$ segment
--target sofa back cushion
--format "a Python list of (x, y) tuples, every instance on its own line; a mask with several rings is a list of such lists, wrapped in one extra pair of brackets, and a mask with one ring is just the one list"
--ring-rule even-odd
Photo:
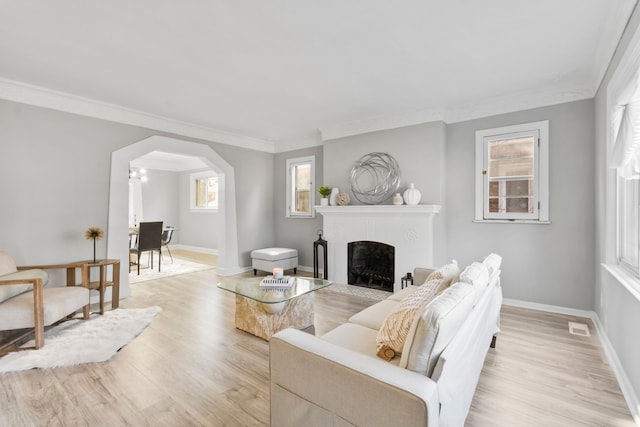
[(502, 258), (499, 254), (491, 253), (483, 261), (483, 263), (487, 269), (490, 277), (496, 272), (500, 269)]
[(460, 275), (459, 281), (462, 282), (467, 283), (473, 286), (474, 294), (474, 305), (480, 298), (488, 286), (490, 278), (488, 269), (483, 263), (473, 262), (472, 264), (466, 267), (464, 271)]
[(402, 352), (409, 333), (417, 312), (430, 302), (445, 289), (450, 286), (453, 279), (457, 278), (460, 272), (458, 264), (454, 262), (443, 266), (429, 275), (426, 281), (411, 293), (403, 298), (397, 305), (385, 318), (378, 332), (376, 340), (377, 346), (377, 356), (389, 361)]
[(446, 289), (421, 311), (417, 312), (402, 351), (402, 356), (399, 366), (427, 376), (431, 375), (440, 355), (450, 341), (455, 335), (471, 311), (475, 302), (473, 285), (466, 283), (458, 282)]

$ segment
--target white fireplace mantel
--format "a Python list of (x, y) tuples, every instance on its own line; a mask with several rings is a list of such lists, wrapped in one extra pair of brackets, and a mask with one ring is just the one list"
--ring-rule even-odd
[(394, 292), (400, 289), (400, 278), (417, 267), (428, 267), (433, 265), (433, 217), (440, 211), (441, 205), (360, 205), (338, 206), (315, 206), (315, 210), (323, 216), (323, 233), (328, 245), (328, 255), (327, 278), (335, 283), (347, 284), (348, 280), (348, 271), (347, 247), (350, 242), (366, 240), (379, 242), (394, 246), (395, 250), (395, 277)]

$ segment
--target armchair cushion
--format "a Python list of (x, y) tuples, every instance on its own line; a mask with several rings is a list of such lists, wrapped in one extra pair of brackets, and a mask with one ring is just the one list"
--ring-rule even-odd
[[(81, 307), (89, 303), (89, 288), (79, 287), (56, 287), (43, 289), (44, 313), (44, 325), (48, 326), (72, 313)], [(0, 330), (6, 330), (28, 328), (34, 328), (34, 296), (32, 292), (26, 292), (9, 299), (2, 303), (2, 310), (0, 310)]]
[[(45, 270), (33, 269), (31, 270), (24, 270), (4, 275), (0, 275), (0, 281), (6, 280), (41, 279), (44, 287), (48, 280), (48, 274)], [(6, 300), (22, 293), (33, 289), (33, 284), (29, 283), (24, 284), (0, 285), (0, 303)]]

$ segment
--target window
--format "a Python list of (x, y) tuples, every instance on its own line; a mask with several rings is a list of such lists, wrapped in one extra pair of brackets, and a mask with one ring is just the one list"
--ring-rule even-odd
[(191, 184), (190, 196), (191, 208), (193, 210), (209, 211), (218, 209), (218, 177), (211, 171), (210, 171), (191, 174), (190, 178)]
[(313, 187), (313, 183), (315, 176), (315, 156), (309, 156), (300, 158), (288, 159), (286, 163), (287, 176), (286, 181), (287, 195), (286, 199), (287, 209), (287, 217), (314, 217), (313, 203), (315, 199), (315, 195)]
[(500, 220), (549, 223), (548, 200), (548, 120), (533, 123), (476, 131), (476, 198), (475, 221), (493, 221)]
[(609, 165), (616, 170), (617, 186), (617, 262), (629, 270), (636, 276), (640, 276), (640, 229), (639, 225), (640, 213), (640, 101), (623, 105), (620, 111), (614, 148)]

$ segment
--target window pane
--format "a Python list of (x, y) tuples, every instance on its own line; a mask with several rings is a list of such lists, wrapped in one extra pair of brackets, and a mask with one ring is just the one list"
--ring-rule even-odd
[(217, 177), (210, 177), (207, 181), (207, 207), (217, 207), (218, 203), (217, 199), (218, 187), (218, 181)]
[(206, 179), (196, 179), (195, 194), (195, 207), (205, 207), (206, 193)]
[(294, 210), (295, 212), (308, 213), (311, 211), (311, 165), (307, 163), (296, 165), (293, 169), (293, 182), (295, 182), (294, 195), (295, 205)]
[(637, 273), (639, 268), (639, 214), (639, 209), (640, 181), (637, 179), (628, 179), (620, 178), (620, 233), (619, 240), (621, 261), (628, 265)]
[(533, 157), (534, 155), (533, 136), (526, 136), (528, 137), (496, 141), (492, 141), (491, 148), (490, 159), (507, 159), (517, 157)]
[(507, 140), (497, 140), (489, 142), (489, 178), (503, 177), (524, 176), (533, 176), (534, 166), (534, 136)]

